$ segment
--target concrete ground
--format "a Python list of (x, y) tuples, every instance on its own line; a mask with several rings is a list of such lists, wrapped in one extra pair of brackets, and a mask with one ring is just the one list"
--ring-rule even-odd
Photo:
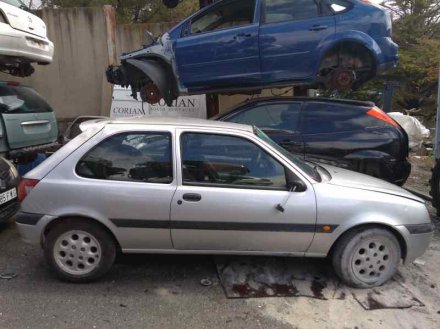
[[(206, 256), (123, 256), (114, 266), (108, 276), (94, 284), (70, 284), (58, 281), (47, 268), (40, 248), (23, 244), (13, 224), (3, 225), (0, 229), (0, 278), (0, 312), (0, 329), (15, 328), (66, 328), (73, 329), (96, 328), (254, 328), (359, 328), (418, 328), (422, 329), (439, 328), (440, 312), (440, 220), (433, 216), (438, 228), (429, 250), (417, 263), (400, 268), (397, 276), (414, 296), (426, 305), (402, 309), (386, 309), (365, 311), (351, 294), (340, 300), (322, 300), (306, 297), (227, 299), (218, 278), (213, 258)], [(300, 259), (287, 259), (295, 266), (301, 267), (305, 265)], [(205, 287), (199, 283), (203, 279), (209, 279), (213, 284)], [(16, 277), (8, 279), (8, 273), (15, 273)]]

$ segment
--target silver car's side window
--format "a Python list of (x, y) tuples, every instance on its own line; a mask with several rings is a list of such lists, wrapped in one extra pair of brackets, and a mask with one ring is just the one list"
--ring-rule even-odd
[(256, 188), (283, 190), (286, 189), (285, 167), (257, 145), (246, 139), (228, 135), (200, 133), (184, 133), (181, 137), (182, 171), (183, 185), (201, 185), (225, 187)]
[(155, 132), (147, 133), (137, 133), (133, 132), (114, 135), (104, 140), (87, 153), (78, 163), (76, 167), (76, 171), (79, 176), (96, 179), (109, 180), (170, 184), (173, 179), (171, 143), (171, 135), (168, 133)]

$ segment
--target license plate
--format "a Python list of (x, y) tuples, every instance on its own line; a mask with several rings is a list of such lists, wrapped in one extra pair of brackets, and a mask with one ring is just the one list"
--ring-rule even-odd
[(34, 40), (29, 40), (32, 46), (36, 47), (40, 49), (45, 49), (46, 45), (45, 43), (36, 41)]
[(0, 205), (5, 203), (11, 200), (16, 198), (17, 197), (17, 193), (15, 188), (12, 189), (7, 191), (0, 194)]

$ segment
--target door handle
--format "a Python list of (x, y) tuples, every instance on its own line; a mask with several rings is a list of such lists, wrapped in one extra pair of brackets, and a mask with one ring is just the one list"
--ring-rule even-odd
[(29, 121), (23, 122), (22, 121), (21, 126), (29, 126), (38, 125), (47, 124), (50, 122), (47, 120), (38, 120), (34, 121)]
[(248, 33), (240, 33), (233, 37), (234, 41), (235, 40), (242, 38), (248, 38), (252, 36), (252, 34)]
[(191, 202), (197, 202), (201, 200), (202, 198), (200, 194), (194, 193), (186, 193), (182, 195), (183, 200)]
[(308, 30), (311, 31), (319, 31), (328, 29), (328, 26), (326, 25), (314, 25)]
[(300, 146), (303, 144), (300, 142), (294, 141), (286, 139), (281, 142), (281, 145), (294, 146)]

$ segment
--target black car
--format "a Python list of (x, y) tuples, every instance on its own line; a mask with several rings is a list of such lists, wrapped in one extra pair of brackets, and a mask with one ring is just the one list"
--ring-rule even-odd
[(260, 128), (275, 141), (289, 151), (303, 156), (305, 160), (321, 162), (364, 173), (386, 180), (399, 185), (403, 185), (410, 174), (411, 166), (407, 160), (409, 148), (407, 134), (397, 123), (373, 103), (357, 101), (320, 98), (307, 98), (284, 97), (280, 98), (260, 98), (246, 101), (227, 113), (219, 115), (213, 119), (219, 120), (254, 125)]
[(18, 210), (20, 205), (17, 196), (17, 189), (19, 182), (19, 176), (13, 164), (2, 157), (0, 157), (0, 222), (4, 222), (13, 216)]

